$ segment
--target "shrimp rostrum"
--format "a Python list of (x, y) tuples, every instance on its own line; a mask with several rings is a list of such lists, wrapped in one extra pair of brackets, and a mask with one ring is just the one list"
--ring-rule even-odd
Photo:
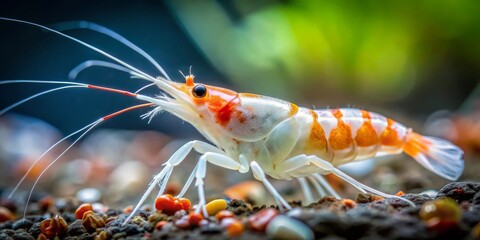
[(180, 83), (172, 81), (167, 76), (154, 78), (116, 58), (86, 43), (59, 32), (43, 26), (18, 20), (2, 19), (30, 24), (54, 32), (77, 42), (117, 62), (108, 64), (118, 70), (124, 70), (157, 86), (164, 94), (159, 97), (151, 97), (135, 93), (86, 84), (64, 82), (60, 84), (120, 93), (127, 96), (136, 98), (147, 103), (128, 108), (104, 117), (81, 129), (88, 131), (102, 121), (134, 108), (153, 106), (155, 108), (143, 116), (151, 119), (158, 113), (164, 111), (172, 114), (194, 126), (209, 142), (197, 140), (188, 142), (178, 149), (163, 165), (163, 169), (154, 177), (145, 193), (130, 216), (131, 217), (156, 187), (160, 188), (158, 195), (162, 194), (175, 167), (180, 164), (191, 151), (199, 152), (200, 156), (194, 169), (180, 193), (179, 198), (183, 195), (194, 180), (198, 192), (199, 202), (195, 211), (205, 214), (204, 180), (207, 174), (207, 165), (211, 164), (242, 173), (252, 171), (254, 177), (263, 183), (280, 208), (291, 209), (290, 205), (277, 191), (266, 176), (277, 179), (298, 179), (308, 202), (312, 200), (309, 182), (313, 184), (317, 191), (338, 196), (321, 175), (333, 174), (362, 192), (370, 192), (388, 198), (396, 198), (414, 204), (406, 199), (381, 192), (360, 183), (337, 168), (340, 165), (363, 159), (405, 152), (426, 168), (447, 179), (454, 180), (458, 179), (463, 170), (462, 150), (444, 139), (422, 136), (403, 125), (381, 115), (363, 110), (347, 108), (343, 109), (316, 110), (300, 107), (292, 103), (269, 97), (247, 93), (240, 93), (227, 89), (195, 82), (192, 74), (185, 76), (185, 82)]

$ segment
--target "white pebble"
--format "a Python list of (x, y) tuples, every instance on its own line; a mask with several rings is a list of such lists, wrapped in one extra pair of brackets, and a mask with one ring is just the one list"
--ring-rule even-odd
[(296, 239), (307, 240), (314, 239), (314, 235), (311, 229), (303, 223), (295, 219), (288, 217), (284, 215), (279, 215), (272, 220), (268, 225), (266, 231), (268, 236), (273, 239)]
[(426, 190), (420, 193), (421, 194), (425, 194), (429, 196), (430, 197), (435, 198), (435, 197), (438, 193), (438, 191), (431, 189), (430, 190)]
[(99, 201), (101, 197), (101, 193), (98, 189), (94, 188), (86, 188), (79, 190), (76, 194), (77, 199), (82, 202), (90, 203), (94, 202)]

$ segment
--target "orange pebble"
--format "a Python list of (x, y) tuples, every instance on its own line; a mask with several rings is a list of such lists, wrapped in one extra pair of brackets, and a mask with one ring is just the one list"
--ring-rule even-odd
[(403, 196), (406, 194), (402, 191), (398, 191), (395, 195), (396, 196)]
[(82, 204), (76, 209), (75, 214), (75, 218), (78, 219), (82, 219), (85, 212), (89, 211), (93, 211), (93, 209), (92, 205), (88, 203), (83, 203), (85, 204)]
[[(172, 215), (176, 212), (175, 209), (175, 205), (173, 196), (169, 194), (165, 194), (165, 195), (160, 196), (156, 199), (155, 204), (155, 208), (160, 211), (168, 215)], [(181, 208), (181, 203), (180, 206)]]
[(234, 215), (231, 211), (227, 210), (223, 210), (219, 212), (215, 215), (215, 216), (218, 221), (221, 221), (222, 219), (229, 218), (233, 218), (234, 216)]
[(134, 206), (130, 205), (128, 206), (123, 209), (123, 213), (128, 214), (132, 212), (133, 211), (133, 207)]
[(233, 237), (240, 236), (244, 231), (244, 226), (239, 220), (233, 219), (232, 218), (232, 222), (228, 224), (226, 230), (227, 230), (227, 234), (229, 237)]
[(341, 200), (343, 205), (347, 207), (348, 208), (355, 208), (357, 204), (356, 203), (356, 202), (350, 199), (345, 199)]

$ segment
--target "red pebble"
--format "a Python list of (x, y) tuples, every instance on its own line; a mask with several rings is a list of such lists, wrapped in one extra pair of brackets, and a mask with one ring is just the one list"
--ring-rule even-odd
[(172, 215), (176, 212), (174, 209), (175, 203), (174, 205), (174, 200), (173, 196), (169, 195), (168, 193), (157, 198), (155, 202), (155, 208), (160, 211), (168, 215)]
[(189, 199), (185, 198), (182, 198), (178, 199), (182, 205), (182, 209), (186, 211), (190, 210), (191, 206), (191, 201)]
[(259, 232), (264, 232), (268, 224), (273, 218), (279, 214), (277, 210), (272, 208), (266, 208), (256, 213), (248, 218), (248, 225), (251, 230)]
[(176, 212), (183, 209), (184, 210), (188, 211), (191, 206), (191, 201), (185, 198), (175, 198), (171, 195), (170, 194), (166, 194), (157, 198), (155, 202), (155, 208), (160, 211), (168, 215), (172, 215)]
[(192, 212), (187, 216), (189, 217), (189, 221), (190, 225), (195, 226), (199, 226), (201, 221), (202, 220), (204, 219), (203, 215), (199, 213)]

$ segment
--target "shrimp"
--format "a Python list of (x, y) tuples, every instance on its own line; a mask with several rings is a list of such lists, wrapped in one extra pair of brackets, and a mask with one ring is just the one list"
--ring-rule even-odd
[[(249, 93), (238, 93), (229, 89), (198, 83), (192, 73), (184, 77), (186, 82), (173, 82), (160, 67), (164, 77), (153, 77), (101, 50), (89, 44), (53, 29), (33, 23), (14, 19), (0, 18), (1, 19), (36, 26), (75, 41), (107, 57), (117, 63), (95, 62), (90, 63), (128, 72), (135, 77), (152, 82), (146, 86), (156, 85), (164, 94), (158, 98), (116, 89), (80, 83), (44, 81), (29, 81), (37, 83), (62, 84), (67, 86), (52, 89), (41, 94), (62, 89), (66, 87), (79, 87), (117, 93), (146, 102), (103, 117), (61, 140), (60, 142), (74, 134), (84, 132), (73, 144), (99, 123), (132, 109), (153, 106), (152, 110), (142, 116), (151, 120), (159, 113), (165, 111), (187, 122), (197, 129), (209, 142), (196, 140), (185, 143), (163, 164), (163, 168), (152, 180), (147, 189), (130, 215), (125, 222), (129, 221), (157, 185), (159, 188), (158, 195), (163, 194), (169, 179), (175, 168), (180, 165), (189, 153), (193, 151), (201, 154), (194, 169), (177, 197), (182, 197), (194, 180), (199, 199), (196, 212), (208, 215), (205, 208), (204, 180), (207, 175), (207, 163), (242, 173), (252, 171), (254, 178), (262, 182), (280, 208), (292, 209), (290, 205), (276, 190), (267, 177), (283, 180), (297, 179), (307, 199), (313, 199), (307, 180), (313, 184), (319, 193), (326, 193), (341, 198), (321, 175), (334, 174), (363, 193), (370, 192), (388, 198), (396, 198), (413, 205), (415, 204), (404, 198), (384, 193), (362, 184), (336, 167), (354, 161), (386, 155), (398, 154), (404, 152), (429, 170), (449, 180), (455, 180), (459, 178), (464, 169), (463, 151), (448, 141), (434, 137), (422, 136), (403, 125), (379, 114), (358, 109), (348, 108), (321, 110), (308, 109), (280, 99)], [(108, 31), (99, 31), (125, 43), (126, 39), (115, 37)], [(2, 81), (0, 84), (26, 82), (21, 80)], [(12, 105), (14, 107), (39, 95), (38, 94)], [(132, 44), (127, 41), (126, 45), (133, 49)]]

